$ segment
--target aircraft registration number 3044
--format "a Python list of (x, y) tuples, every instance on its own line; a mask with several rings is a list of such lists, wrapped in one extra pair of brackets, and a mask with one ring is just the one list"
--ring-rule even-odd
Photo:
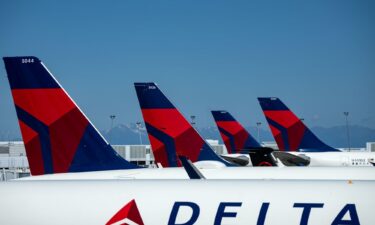
[(35, 59), (34, 61), (34, 58), (22, 58), (21, 63), (34, 63)]

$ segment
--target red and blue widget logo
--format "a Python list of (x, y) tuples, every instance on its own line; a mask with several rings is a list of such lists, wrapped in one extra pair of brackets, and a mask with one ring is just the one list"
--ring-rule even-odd
[(115, 214), (106, 224), (107, 225), (144, 225), (143, 221), (136, 204), (135, 200), (134, 199), (128, 203)]

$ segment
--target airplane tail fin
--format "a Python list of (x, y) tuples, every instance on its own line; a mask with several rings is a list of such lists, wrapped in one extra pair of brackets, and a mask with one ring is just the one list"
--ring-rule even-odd
[(261, 106), (272, 133), (275, 139), (280, 150), (289, 151), (312, 151), (316, 152), (335, 151), (340, 151), (329, 146), (323, 142), (308, 128), (305, 125), (279, 98), (272, 97), (268, 98), (257, 98)]
[(219, 157), (184, 117), (175, 107), (161, 91), (155, 83), (134, 83), (138, 98), (153, 152), (156, 161), (161, 163), (165, 167), (171, 167), (182, 166), (177, 156), (184, 156), (188, 158), (193, 162), (207, 160), (219, 161), (227, 165), (230, 165), (226, 161)]
[(117, 154), (86, 117), (45, 66), (37, 57), (29, 56), (23, 57), (3, 57), (4, 61), (23, 139), (32, 175), (36, 175), (71, 172), (81, 172), (103, 170), (126, 169), (136, 168), (137, 166), (130, 163)]
[(229, 153), (240, 153), (241, 150), (247, 149), (260, 148), (261, 146), (250, 134), (230, 113), (226, 111), (221, 110), (219, 111), (211, 111), (217, 126), (220, 132), (220, 134)]

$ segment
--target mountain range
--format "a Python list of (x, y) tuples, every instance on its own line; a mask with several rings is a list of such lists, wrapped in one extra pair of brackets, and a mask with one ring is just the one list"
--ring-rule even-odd
[[(102, 130), (100, 131), (103, 135), (110, 143), (119, 145), (122, 144), (134, 145), (142, 143), (143, 144), (149, 144), (148, 136), (143, 123), (140, 130), (136, 124), (119, 124), (108, 130)], [(332, 127), (312, 127), (312, 131), (323, 141), (330, 146), (337, 148), (347, 148), (348, 144), (347, 131), (345, 126), (336, 126)], [(366, 147), (366, 142), (375, 142), (375, 129), (357, 125), (349, 126), (350, 147), (354, 148), (362, 148)], [(197, 128), (198, 132), (206, 139), (219, 140), (219, 143), (223, 143), (220, 136), (217, 127), (201, 127)], [(259, 130), (259, 138), (261, 142), (274, 142), (273, 137), (269, 130), (261, 128)], [(0, 132), (0, 141), (21, 141), (20, 133), (9, 135), (5, 132)], [(256, 127), (245, 127), (253, 136), (254, 138), (258, 140), (258, 133)]]
[[(149, 141), (143, 124), (140, 130), (135, 124), (119, 124), (111, 129), (101, 131), (104, 137), (112, 144), (148, 144)], [(347, 131), (345, 126), (335, 126), (330, 128), (322, 127), (313, 127), (312, 130), (321, 140), (334, 147), (339, 148), (346, 148), (348, 145)], [(365, 147), (367, 142), (375, 142), (375, 129), (368, 128), (362, 126), (355, 125), (349, 126), (350, 138), (350, 143), (351, 147)], [(220, 135), (216, 127), (204, 127), (200, 128), (197, 128), (198, 132), (206, 139), (210, 139), (219, 140), (219, 143), (222, 143)], [(274, 141), (274, 140), (270, 131), (263, 129), (259, 129), (259, 139), (262, 141)], [(257, 127), (245, 127), (252, 134), (255, 139), (258, 139)]]

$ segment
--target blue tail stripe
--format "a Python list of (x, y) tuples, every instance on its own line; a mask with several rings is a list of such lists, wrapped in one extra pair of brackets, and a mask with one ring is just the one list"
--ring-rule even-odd
[(236, 151), (234, 139), (233, 135), (232, 135), (224, 129), (220, 127), (218, 127), (219, 131), (225, 135), (229, 138), (230, 146), (232, 150), (233, 151), (235, 152)]
[(282, 126), (274, 121), (270, 119), (266, 118), (268, 123), (279, 130), (281, 132), (283, 143), (284, 141), (284, 149), (287, 151), (291, 150), (290, 149), (290, 145), (289, 145), (287, 129)]
[(48, 127), (28, 113), (22, 109), (20, 107), (16, 106), (16, 110), (18, 118), (28, 126), (38, 133), (42, 154), (43, 159), (44, 173), (47, 174), (51, 174), (54, 172), (53, 167), (53, 165), (51, 147), (49, 135), (49, 131)]
[(170, 167), (176, 167), (178, 166), (177, 161), (176, 149), (175, 144), (173, 138), (164, 133), (146, 122), (145, 124), (148, 132), (149, 133), (156, 138), (162, 142), (165, 146), (167, 153), (167, 158), (169, 166)]

